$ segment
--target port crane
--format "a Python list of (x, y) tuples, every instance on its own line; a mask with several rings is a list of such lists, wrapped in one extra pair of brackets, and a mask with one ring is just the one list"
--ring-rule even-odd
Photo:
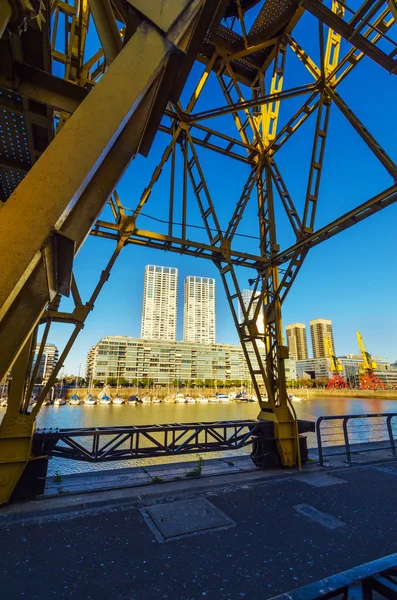
[(327, 389), (342, 389), (350, 387), (346, 380), (343, 378), (342, 374), (343, 368), (333, 351), (332, 345), (328, 336), (325, 336), (325, 344), (326, 354), (330, 361), (330, 371), (332, 374), (327, 385)]
[(385, 385), (374, 372), (377, 368), (377, 363), (373, 359), (371, 355), (367, 350), (360, 331), (357, 331), (357, 338), (360, 351), (364, 362), (359, 367), (360, 389), (385, 389)]
[[(47, 456), (36, 437), (36, 417), (112, 272), (127, 251), (150, 249), (211, 261), (219, 274), (260, 408), (259, 419), (271, 428), (271, 442), (282, 466), (300, 465), (299, 424), (287, 398), (285, 367), (288, 351), (282, 340), (282, 307), (311, 249), (397, 202), (397, 163), (380, 144), (375, 129), (383, 123), (372, 113), (373, 123), (363, 123), (351, 108), (348, 89), (354, 106), (366, 98), (369, 86), (382, 94), (384, 109), (392, 107), (393, 77), (377, 79), (382, 70), (397, 75), (397, 54), (395, 2), (365, 2), (355, 11), (339, 0), (177, 0), (0, 0), (0, 256), (8, 259), (0, 261), (0, 381), (13, 369), (6, 410), (0, 425), (0, 506), (19, 488), (32, 490), (32, 481), (42, 482)], [(390, 180), (360, 204), (317, 227), (317, 208), (323, 203), (321, 184), (323, 166), (335, 169), (335, 153), (325, 148), (329, 131), (340, 132), (340, 114)], [(34, 408), (30, 404), (34, 381), (52, 326), (63, 323), (72, 331)], [(292, 160), (307, 150), (307, 169), (299, 170), (301, 208), (288, 188), (278, 156), (282, 148)], [(152, 173), (142, 194), (136, 181), (132, 208), (127, 209), (116, 188), (126, 172), (139, 177), (143, 158)], [(83, 247), (101, 274), (89, 293), (83, 292), (75, 259)], [(248, 214), (255, 215), (259, 240), (252, 236), (243, 247), (236, 242)], [(254, 279), (253, 296), (246, 307), (239, 282), (245, 268)], [(109, 247), (110, 258), (100, 264), (102, 253), (90, 251), (93, 236)], [(159, 204), (152, 192), (161, 176), (169, 192)], [(236, 189), (226, 212), (221, 191), (224, 182)], [(354, 84), (339, 92), (340, 84), (359, 68)], [(167, 227), (156, 225), (160, 204), (167, 218)], [(206, 164), (219, 173), (219, 180), (211, 183)], [(311, 139), (300, 147), (299, 135), (306, 130)], [(263, 311), (264, 332), (254, 326)]]

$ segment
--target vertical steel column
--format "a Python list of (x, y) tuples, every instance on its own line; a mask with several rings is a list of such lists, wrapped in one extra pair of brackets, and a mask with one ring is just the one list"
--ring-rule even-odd
[(2, 0), (0, 4), (0, 38), (1, 38), (8, 24), (11, 17), (12, 13), (11, 7), (8, 1), (9, 0)]
[[(0, 333), (2, 349), (0, 371), (5, 373), (14, 360), (15, 379), (10, 389), (10, 399), (6, 414), (0, 426), (0, 504), (8, 500), (29, 459), (34, 421), (46, 394), (52, 385), (62, 363), (83, 325), (96, 297), (110, 273), (106, 270), (87, 305), (76, 305), (74, 313), (63, 317), (75, 323), (75, 329), (31, 414), (23, 414), (27, 376), (31, 369), (32, 350), (25, 342), (33, 333), (46, 307), (58, 293), (68, 294), (74, 252), (79, 248), (128, 164), (142, 144), (147, 127), (151, 127), (150, 117), (157, 118), (164, 107), (179, 72), (177, 66), (185, 56), (179, 48), (179, 44), (188, 50), (192, 32), (201, 18), (207, 23), (211, 12), (202, 0), (184, 1), (175, 6), (171, 1), (149, 6), (155, 24), (142, 23), (99, 82), (82, 103), (15, 191), (2, 212), (0, 244), (7, 248), (10, 259), (4, 266), (0, 302)], [(126, 227), (121, 233), (117, 248), (108, 266), (109, 271), (129, 235)], [(73, 296), (78, 299), (78, 291), (72, 287)], [(130, 142), (127, 149), (123, 146), (127, 137)], [(36, 197), (42, 199), (39, 206), (35, 201)]]

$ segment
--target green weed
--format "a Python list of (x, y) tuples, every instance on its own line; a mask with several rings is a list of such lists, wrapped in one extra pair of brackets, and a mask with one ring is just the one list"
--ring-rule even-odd
[(189, 471), (185, 473), (185, 477), (198, 477), (202, 475), (202, 472), (204, 464), (204, 459), (200, 456), (199, 456), (197, 465), (190, 471)]

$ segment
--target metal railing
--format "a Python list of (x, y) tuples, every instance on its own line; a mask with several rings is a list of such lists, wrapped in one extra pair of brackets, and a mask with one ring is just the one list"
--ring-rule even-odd
[(369, 562), (297, 589), (288, 593), (284, 593), (272, 598), (271, 600), (323, 600), (335, 598), (342, 599), (366, 599), (397, 598), (397, 553)]
[(393, 423), (393, 418), (397, 417), (397, 413), (383, 413), (377, 414), (337, 415), (319, 417), (316, 423), (317, 441), (320, 465), (325, 466), (326, 458), (345, 455), (346, 460), (350, 465), (353, 461), (352, 454), (390, 449), (392, 456), (396, 457), (396, 449), (395, 436), (397, 436), (397, 421)]
[(44, 455), (88, 462), (102, 462), (196, 453), (242, 449), (252, 443), (252, 438), (264, 424), (256, 420), (234, 421), (139, 426), (86, 428), (80, 429), (38, 429), (34, 437), (34, 455)]

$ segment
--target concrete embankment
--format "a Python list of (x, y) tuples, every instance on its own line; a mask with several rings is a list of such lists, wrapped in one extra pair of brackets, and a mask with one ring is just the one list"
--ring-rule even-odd
[(288, 390), (293, 394), (301, 397), (305, 400), (336, 397), (353, 399), (351, 398), (371, 398), (393, 400), (397, 400), (397, 390), (370, 390), (348, 389), (339, 390), (323, 389), (304, 389), (301, 388), (297, 389)]

